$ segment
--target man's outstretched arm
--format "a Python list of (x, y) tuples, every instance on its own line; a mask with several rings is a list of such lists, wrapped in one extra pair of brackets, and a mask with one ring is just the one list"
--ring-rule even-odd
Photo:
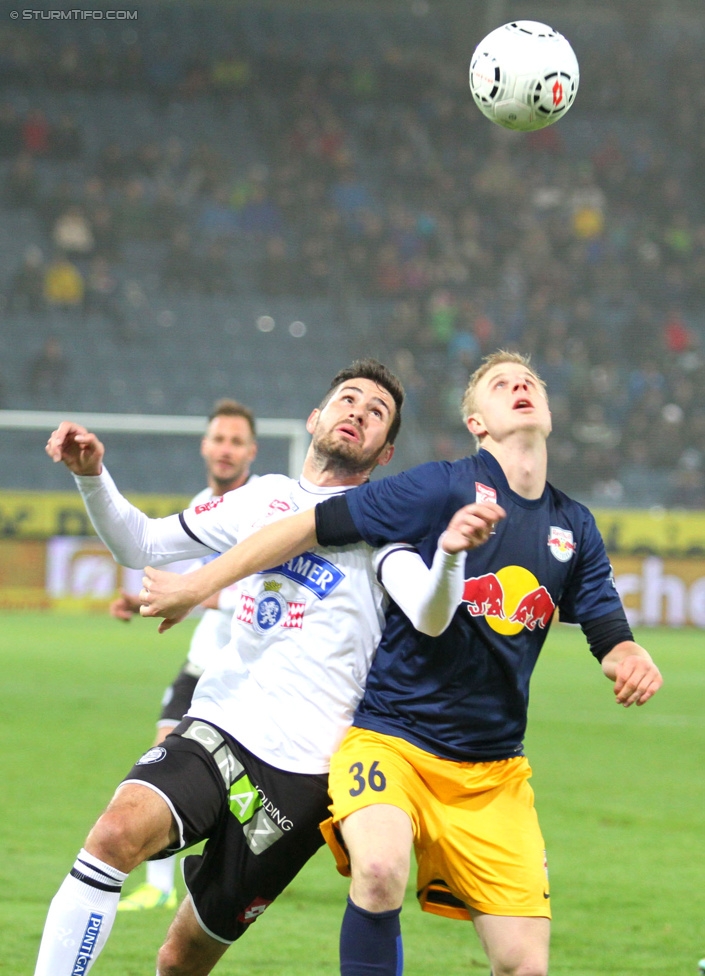
[(248, 576), (280, 564), (317, 544), (315, 516), (315, 509), (310, 509), (295, 515), (281, 519), (259, 530), (225, 553), (191, 573), (180, 575), (146, 566), (140, 595), (142, 616), (165, 617), (158, 631), (163, 632), (181, 620), (195, 607), (221, 589)]
[[(195, 607), (217, 591), (250, 575), (276, 566), (318, 544), (316, 529), (316, 509), (313, 508), (270, 524), (247, 538), (230, 550), (193, 572), (182, 576), (147, 567), (143, 581), (141, 615), (166, 618), (159, 628), (161, 633), (180, 621)], [(496, 522), (504, 516), (504, 511), (494, 503), (483, 503), (466, 506), (459, 524), (473, 537), (466, 547), (482, 544), (492, 531)]]

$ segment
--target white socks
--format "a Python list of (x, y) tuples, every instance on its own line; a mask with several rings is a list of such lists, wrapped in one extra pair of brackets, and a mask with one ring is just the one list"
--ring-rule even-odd
[(94, 857), (82, 849), (75, 863), (51, 903), (46, 921), (34, 976), (81, 976), (88, 972), (107, 940), (115, 918), (122, 885), (127, 875)]
[(166, 894), (170, 893), (174, 887), (175, 871), (176, 863), (178, 859), (176, 854), (166, 858), (151, 861), (147, 861), (146, 874), (146, 879), (147, 883), (161, 890)]

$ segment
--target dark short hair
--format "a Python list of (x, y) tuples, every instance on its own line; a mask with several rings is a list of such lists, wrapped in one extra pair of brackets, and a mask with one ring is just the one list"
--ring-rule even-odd
[(405, 393), (402, 383), (389, 369), (374, 358), (364, 358), (353, 361), (348, 367), (341, 370), (335, 375), (325, 396), (319, 405), (319, 409), (323, 409), (330, 399), (337, 388), (342, 384), (356, 378), (368, 379), (385, 389), (393, 398), (395, 405), (395, 413), (391, 423), (386, 443), (393, 444), (398, 434), (401, 424), (401, 416)]
[(256, 426), (254, 414), (249, 408), (238, 402), (232, 399), (225, 398), (216, 401), (208, 418), (208, 423), (221, 416), (228, 417), (241, 417), (247, 422), (251, 430), (252, 438), (256, 438)]

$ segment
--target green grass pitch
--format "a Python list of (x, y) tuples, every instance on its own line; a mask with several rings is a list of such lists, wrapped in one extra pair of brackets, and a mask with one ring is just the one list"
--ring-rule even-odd
[[(576, 629), (558, 626), (551, 633), (534, 678), (527, 743), (540, 817), (547, 843), (554, 909), (551, 976), (695, 976), (697, 959), (705, 954), (705, 729), (702, 705), (705, 695), (705, 641), (698, 631), (643, 630), (638, 636), (660, 664), (666, 683), (656, 699), (643, 708), (625, 710), (614, 703), (611, 690)], [(154, 622), (137, 620), (126, 626), (107, 617), (0, 613), (0, 653), (2, 661), (2, 754), (0, 760), (0, 890), (1, 974), (31, 974), (48, 903), (72, 863), (85, 835), (134, 759), (150, 744), (161, 694), (183, 659), (190, 628), (187, 624), (159, 637)], [(252, 931), (226, 954), (216, 971), (233, 976), (308, 976), (337, 973), (337, 936), (347, 885), (335, 872), (331, 856), (323, 849)], [(421, 914), (410, 888), (403, 916), (407, 976), (487, 976), (488, 968), (471, 926)], [(92, 970), (97, 976), (140, 976), (154, 971), (154, 956), (168, 924), (169, 912), (119, 915), (107, 948)], [(139, 870), (128, 886), (142, 879)]]

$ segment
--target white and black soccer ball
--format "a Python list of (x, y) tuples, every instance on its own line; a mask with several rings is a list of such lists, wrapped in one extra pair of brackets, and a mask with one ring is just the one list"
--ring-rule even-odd
[(579, 65), (573, 49), (565, 37), (545, 24), (532, 21), (516, 21), (492, 30), (476, 48), (470, 63), (469, 80), (472, 95), (480, 110), (492, 121), (508, 129), (527, 131), (537, 130), (554, 123), (564, 116), (574, 101), (579, 85)]

